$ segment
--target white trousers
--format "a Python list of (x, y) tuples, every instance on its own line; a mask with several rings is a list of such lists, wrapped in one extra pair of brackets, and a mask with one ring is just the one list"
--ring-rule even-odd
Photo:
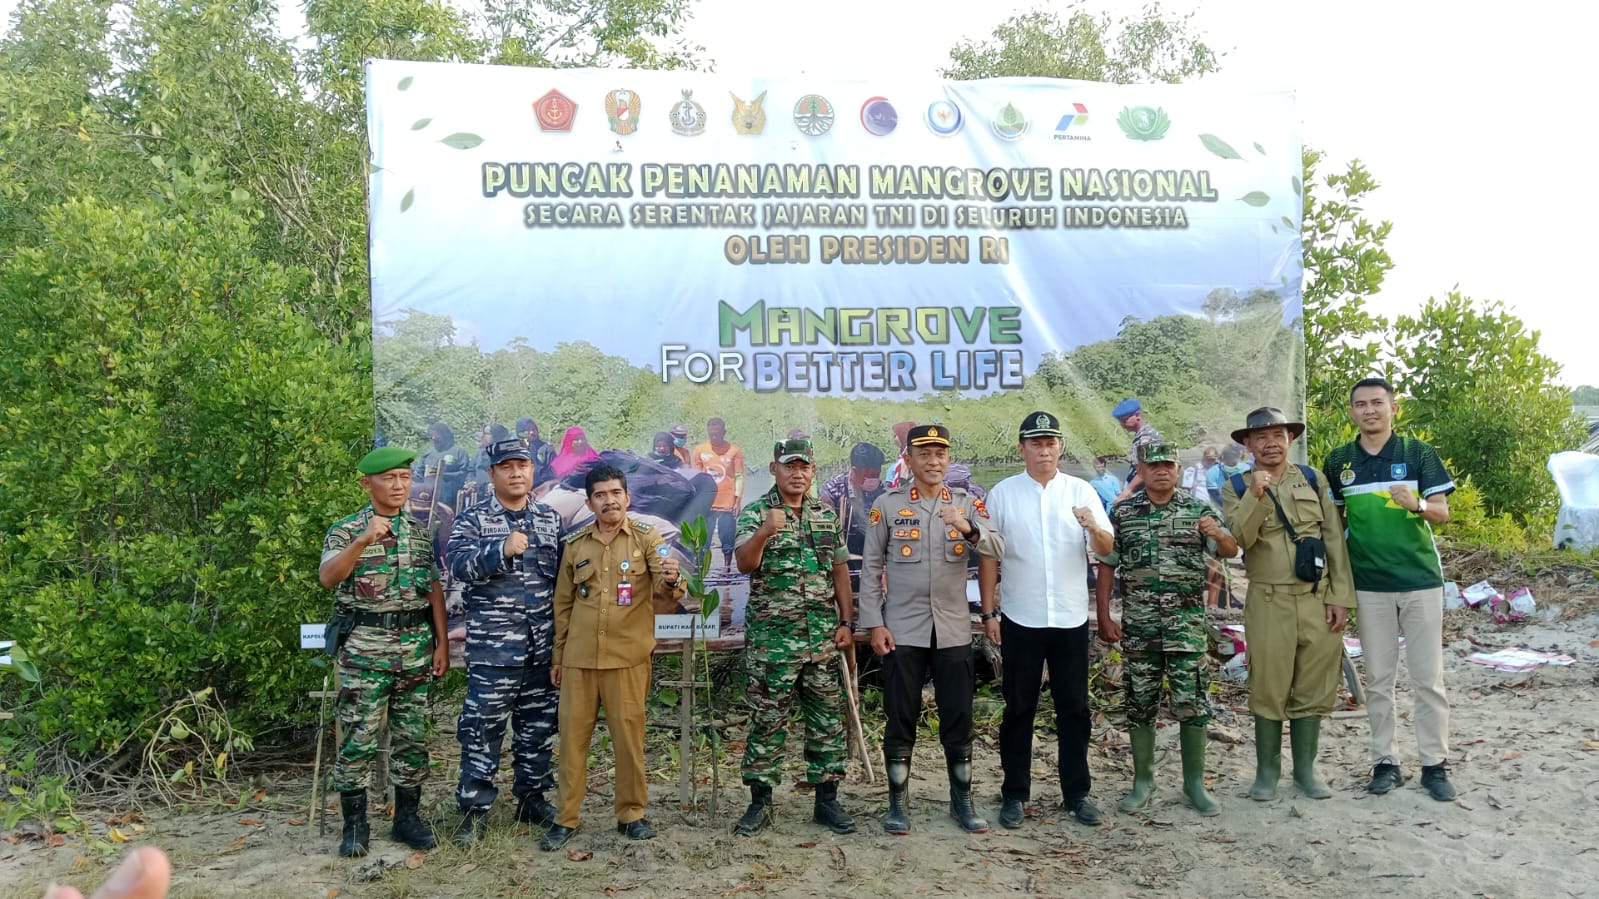
[(1433, 588), (1409, 592), (1377, 592), (1357, 591), (1359, 635), (1363, 646), (1372, 763), (1398, 764), (1395, 743), (1396, 720), (1394, 694), (1399, 657), (1397, 642), (1401, 632), (1406, 638), (1405, 654), (1415, 701), (1414, 722), (1421, 766), (1432, 766), (1447, 761), (1449, 706), (1443, 683), (1442, 658), (1442, 589)]

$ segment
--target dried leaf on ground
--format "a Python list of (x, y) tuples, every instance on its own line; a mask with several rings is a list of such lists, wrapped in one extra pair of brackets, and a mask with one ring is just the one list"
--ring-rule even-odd
[(567, 849), (565, 854), (570, 861), (580, 862), (592, 859), (594, 854), (592, 851), (586, 850)]
[(415, 870), (421, 867), (425, 862), (427, 855), (426, 851), (417, 850), (405, 859), (404, 866), (408, 869)]

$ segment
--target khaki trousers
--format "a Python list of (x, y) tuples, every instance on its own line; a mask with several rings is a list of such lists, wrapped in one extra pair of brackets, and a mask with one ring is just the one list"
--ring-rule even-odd
[(1399, 764), (1395, 746), (1396, 721), (1394, 695), (1399, 655), (1397, 640), (1402, 632), (1406, 638), (1405, 655), (1415, 703), (1414, 724), (1421, 766), (1439, 765), (1447, 760), (1449, 707), (1443, 684), (1442, 647), (1442, 588), (1410, 592), (1377, 592), (1357, 591), (1359, 634), (1362, 642), (1373, 763)]
[(1245, 622), (1251, 710), (1255, 716), (1277, 721), (1325, 715), (1332, 710), (1342, 669), (1342, 635), (1330, 632), (1321, 593), (1311, 593), (1309, 584), (1269, 584), (1250, 582), (1246, 599)]
[(562, 667), (558, 719), (559, 747), (557, 824), (575, 829), (579, 824), (581, 807), (587, 792), (587, 758), (599, 708), (604, 707), (616, 764), (614, 809), (619, 823), (630, 823), (643, 817), (648, 798), (644, 755), (645, 739), (645, 704), (651, 673), (650, 661), (628, 668), (594, 669)]

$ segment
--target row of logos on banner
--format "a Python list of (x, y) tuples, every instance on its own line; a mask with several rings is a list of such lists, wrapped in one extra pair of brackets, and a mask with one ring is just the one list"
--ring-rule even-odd
[[(828, 133), (835, 127), (839, 111), (834, 103), (820, 94), (806, 94), (793, 103), (792, 114), (793, 127), (801, 134), (814, 138)], [(1140, 141), (1161, 140), (1170, 128), (1169, 118), (1162, 107), (1125, 106), (1115, 119), (1125, 138)], [(638, 92), (618, 88), (604, 95), (603, 106), (610, 130), (619, 135), (633, 134), (643, 125), (643, 102)], [(574, 130), (580, 104), (555, 88), (532, 103), (540, 131), (562, 133)], [(711, 123), (711, 115), (689, 89), (683, 89), (679, 98), (669, 104), (665, 118), (672, 132), (685, 136), (703, 135)], [(748, 100), (729, 91), (731, 106), (730, 121), (737, 135), (762, 135), (769, 123), (765, 106), (769, 93), (765, 91)], [(886, 97), (871, 96), (859, 108), (859, 125), (869, 134), (885, 138), (901, 126), (900, 110)], [(953, 136), (966, 128), (967, 116), (958, 103), (948, 98), (929, 102), (922, 115), (923, 124), (934, 134), (943, 137)], [(993, 134), (1007, 142), (1021, 139), (1033, 130), (1033, 118), (1014, 102), (1006, 102), (987, 120)], [(1054, 140), (1090, 140), (1088, 105), (1075, 101), (1055, 119)]]

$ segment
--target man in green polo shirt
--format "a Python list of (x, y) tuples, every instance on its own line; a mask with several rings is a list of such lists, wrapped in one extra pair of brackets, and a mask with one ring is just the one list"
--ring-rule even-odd
[(1359, 430), (1359, 438), (1330, 452), (1322, 466), (1335, 500), (1343, 513), (1359, 612), (1358, 625), (1364, 651), (1373, 769), (1368, 792), (1384, 795), (1404, 782), (1395, 747), (1394, 693), (1400, 632), (1406, 637), (1406, 658), (1415, 695), (1415, 723), (1424, 787), (1435, 800), (1452, 801), (1457, 795), (1447, 776), (1449, 707), (1442, 675), (1442, 572), (1430, 525), (1449, 521), (1447, 495), (1456, 488), (1436, 451), (1425, 442), (1393, 433), (1395, 405), (1392, 385), (1376, 377), (1359, 380), (1352, 389), (1350, 414)]

